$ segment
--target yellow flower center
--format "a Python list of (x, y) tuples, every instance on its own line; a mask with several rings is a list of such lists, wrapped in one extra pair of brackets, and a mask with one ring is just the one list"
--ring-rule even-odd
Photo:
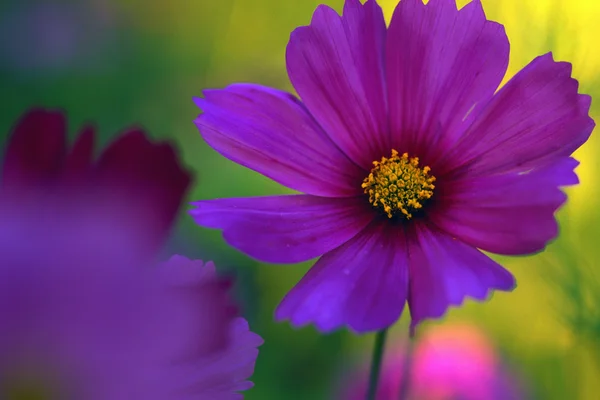
[(421, 209), (425, 200), (430, 199), (433, 195), (435, 177), (428, 175), (431, 169), (427, 166), (420, 168), (418, 157), (409, 158), (408, 153), (404, 153), (400, 157), (396, 150), (392, 150), (390, 158), (382, 157), (381, 161), (373, 161), (374, 166), (368, 176), (363, 180), (362, 187), (369, 197), (369, 201), (374, 207), (382, 209), (390, 219), (395, 215), (400, 215), (409, 220), (412, 216), (412, 212)]

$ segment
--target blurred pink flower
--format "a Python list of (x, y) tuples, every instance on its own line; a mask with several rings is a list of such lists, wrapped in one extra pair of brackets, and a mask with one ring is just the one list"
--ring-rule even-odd
[[(380, 378), (376, 400), (399, 400), (403, 384), (407, 384), (406, 399), (415, 400), (511, 400), (524, 399), (523, 392), (514, 376), (508, 374), (492, 344), (482, 332), (470, 325), (446, 325), (432, 328), (424, 333), (415, 344), (411, 357), (407, 358), (405, 343), (396, 344), (387, 352)], [(364, 369), (345, 382), (339, 400), (364, 400), (366, 394), (368, 371)], [(404, 376), (408, 359), (410, 371), (407, 383)]]

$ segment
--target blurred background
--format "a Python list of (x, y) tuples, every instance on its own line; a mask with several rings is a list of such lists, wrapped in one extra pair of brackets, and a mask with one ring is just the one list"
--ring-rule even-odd
[[(198, 111), (191, 100), (205, 88), (221, 87), (233, 82), (254, 82), (292, 91), (286, 73), (284, 55), (289, 34), (296, 26), (308, 24), (315, 7), (322, 2), (340, 11), (344, 0), (168, 0), (93, 0), (64, 1), (3, 0), (0, 6), (0, 134), (6, 137), (16, 119), (32, 104), (66, 109), (73, 135), (84, 122), (95, 121), (103, 144), (131, 124), (143, 125), (153, 137), (172, 141), (179, 148), (187, 166), (196, 173), (196, 181), (188, 200), (284, 193), (286, 189), (218, 155), (202, 141), (193, 123)], [(516, 275), (519, 287), (512, 293), (495, 295), (488, 304), (467, 301), (463, 308), (451, 310), (443, 321), (424, 324), (423, 331), (433, 325), (461, 322), (475, 324), (489, 339), (510, 368), (528, 388), (532, 399), (597, 399), (600, 388), (600, 278), (598, 274), (600, 219), (598, 174), (600, 170), (600, 139), (595, 135), (577, 154), (581, 185), (568, 189), (569, 201), (559, 213), (561, 236), (543, 253), (527, 258), (496, 258)], [(286, 292), (299, 280), (311, 263), (289, 266), (260, 264), (226, 247), (219, 233), (195, 227), (183, 212), (169, 251), (216, 261), (221, 271), (238, 275), (237, 295), (253, 330), (264, 338), (253, 379), (256, 387), (246, 394), (246, 399), (330, 399), (344, 371), (368, 358), (374, 335), (355, 336), (347, 331), (321, 336), (311, 326), (298, 330), (272, 321), (273, 310)], [(590, 0), (482, 0), (488, 17), (505, 25), (512, 46), (508, 78), (539, 54), (552, 51), (556, 59), (573, 62), (573, 75), (580, 81), (580, 92), (600, 97), (600, 52), (596, 43), (600, 33), (600, 3)], [(407, 335), (408, 313), (390, 332), (391, 340), (401, 340)], [(388, 21), (397, 0), (380, 0)], [(592, 102), (592, 118), (600, 112), (598, 101)]]

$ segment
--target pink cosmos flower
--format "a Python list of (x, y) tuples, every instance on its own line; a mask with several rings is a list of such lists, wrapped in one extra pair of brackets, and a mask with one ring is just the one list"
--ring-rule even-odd
[[(410, 358), (408, 376), (406, 351), (404, 344), (396, 344), (394, 348), (386, 354), (380, 377), (376, 400), (398, 400), (402, 391), (409, 400), (517, 400), (526, 398), (523, 389), (514, 375), (508, 373), (489, 339), (478, 329), (470, 325), (453, 324), (429, 328), (417, 342)], [(368, 382), (368, 371), (364, 370), (343, 381), (339, 396), (339, 400), (361, 400), (365, 398)], [(403, 390), (402, 385), (407, 385)]]
[(291, 35), (286, 54), (288, 75), (300, 98), (275, 89), (251, 84), (235, 84), (220, 90), (206, 90), (196, 103), (203, 113), (194, 121), (207, 143), (224, 156), (303, 194), (252, 198), (215, 199), (195, 202), (191, 214), (199, 225), (222, 230), (226, 243), (263, 262), (296, 263), (321, 257), (298, 284), (287, 294), (276, 311), (276, 318), (300, 326), (313, 322), (322, 332), (346, 326), (358, 332), (377, 331), (396, 322), (408, 301), (414, 327), (422, 319), (441, 317), (449, 306), (461, 304), (466, 297), (485, 300), (492, 289), (510, 291), (516, 286), (512, 275), (481, 251), (507, 255), (523, 255), (541, 251), (559, 233), (554, 213), (567, 199), (559, 187), (579, 182), (573, 171), (578, 163), (570, 155), (587, 140), (595, 124), (588, 115), (591, 98), (580, 94), (569, 63), (554, 61), (550, 53), (536, 58), (499, 89), (509, 60), (509, 43), (502, 25), (487, 20), (479, 0), (475, 0), (458, 11), (454, 0), (404, 0), (399, 3), (387, 28), (377, 1), (346, 0), (342, 17), (326, 5), (318, 7), (309, 26), (298, 27)]

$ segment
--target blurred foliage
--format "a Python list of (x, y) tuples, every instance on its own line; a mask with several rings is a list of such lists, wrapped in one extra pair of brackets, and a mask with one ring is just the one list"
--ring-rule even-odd
[[(37, 1), (5, 0), (0, 5), (0, 87), (1, 99), (0, 132), (6, 136), (17, 117), (30, 105), (65, 108), (74, 133), (85, 121), (95, 121), (103, 144), (130, 124), (142, 124), (154, 137), (171, 140), (179, 147), (187, 165), (197, 173), (197, 181), (188, 199), (260, 195), (286, 193), (286, 189), (216, 154), (201, 139), (192, 121), (199, 112), (190, 99), (201, 94), (201, 89), (248, 81), (292, 91), (286, 74), (284, 56), (289, 34), (295, 27), (309, 23), (314, 8), (321, 2), (341, 11), (343, 0), (241, 0), (199, 1), (120, 0)], [(582, 162), (578, 170), (582, 184), (567, 190), (571, 200), (559, 214), (562, 234), (543, 254), (524, 258), (497, 258), (515, 274), (519, 285), (514, 293), (500, 293), (484, 305), (468, 301), (464, 308), (451, 310), (446, 319), (474, 321), (486, 330), (540, 399), (597, 398), (600, 382), (599, 328), (600, 284), (596, 272), (600, 249), (596, 244), (600, 230), (598, 201), (599, 139), (594, 136), (575, 156)], [(342, 366), (363, 358), (371, 345), (372, 337), (357, 337), (347, 332), (321, 336), (311, 327), (296, 330), (272, 320), (274, 307), (311, 264), (280, 266), (259, 264), (227, 248), (218, 232), (197, 228), (184, 213), (170, 249), (192, 256), (215, 260), (221, 271), (238, 275), (238, 295), (253, 329), (265, 338), (254, 377), (255, 388), (247, 393), (246, 399), (328, 399)], [(582, 0), (482, 0), (488, 17), (505, 25), (512, 46), (508, 78), (538, 55), (552, 50), (556, 59), (571, 61), (582, 92), (600, 97), (600, 56), (596, 44), (600, 29), (600, 3)], [(406, 335), (407, 314), (390, 334), (399, 337)], [(388, 20), (398, 0), (381, 0)], [(592, 116), (597, 117), (599, 109), (596, 101), (592, 102)]]

